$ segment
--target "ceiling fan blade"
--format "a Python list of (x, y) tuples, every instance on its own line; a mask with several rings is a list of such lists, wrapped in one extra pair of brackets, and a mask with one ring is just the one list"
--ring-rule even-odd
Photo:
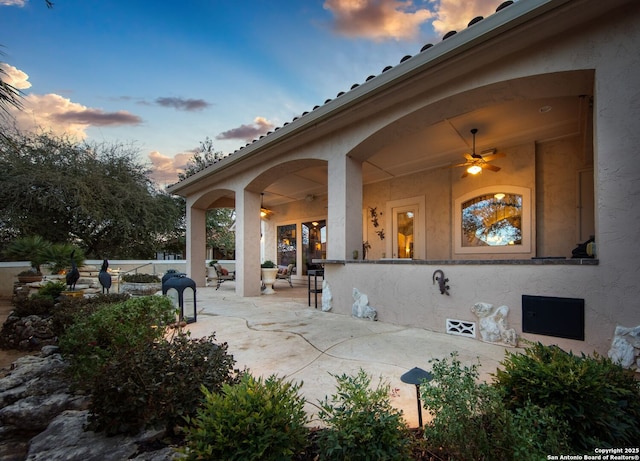
[(506, 156), (506, 154), (502, 153), (495, 153), (489, 155), (483, 156), (483, 160), (489, 162), (499, 158), (502, 158)]
[(466, 178), (467, 177), (469, 173), (465, 170), (461, 176), (461, 180), (463, 178)]
[(490, 164), (487, 163), (480, 166), (484, 169), (487, 169), (494, 172), (497, 172), (501, 170), (501, 168), (491, 164)]
[(455, 164), (445, 167), (446, 168), (451, 168), (467, 166), (472, 165), (472, 162), (465, 162), (463, 163)]
[(474, 161), (475, 159), (472, 154), (466, 153), (462, 155), (469, 161)]

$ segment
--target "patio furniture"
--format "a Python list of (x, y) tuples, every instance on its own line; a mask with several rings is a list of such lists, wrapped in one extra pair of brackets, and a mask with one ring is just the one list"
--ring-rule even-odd
[[(308, 305), (311, 306), (311, 294), (313, 293), (315, 297), (315, 307), (317, 310), (318, 304), (318, 293), (322, 293), (322, 280), (324, 280), (324, 270), (308, 270)], [(321, 277), (320, 288), (318, 288), (318, 277)], [(312, 282), (312, 276), (313, 278), (313, 285)]]
[(285, 280), (289, 282), (290, 287), (293, 287), (291, 277), (295, 269), (295, 265), (292, 263), (285, 267), (280, 267), (278, 268), (278, 272), (276, 276), (276, 280)]
[(225, 269), (219, 264), (214, 264), (217, 276), (216, 290), (218, 290), (223, 282), (228, 281), (235, 281), (235, 271), (229, 271)]

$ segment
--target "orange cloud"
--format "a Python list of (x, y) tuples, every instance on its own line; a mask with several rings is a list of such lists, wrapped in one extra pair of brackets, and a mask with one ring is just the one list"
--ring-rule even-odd
[(193, 157), (194, 153), (180, 153), (173, 157), (166, 156), (157, 151), (153, 151), (149, 153), (149, 158), (152, 164), (150, 176), (152, 180), (159, 184), (172, 184), (178, 181), (178, 174), (184, 172), (188, 161)]
[(335, 19), (333, 27), (338, 33), (351, 37), (363, 37), (375, 40), (395, 39), (400, 40), (414, 39), (418, 37), (421, 24), (432, 18), (433, 14), (429, 9), (414, 8), (412, 1), (394, 0), (326, 0), (323, 7), (331, 11)]
[(79, 139), (85, 139), (87, 135), (85, 130), (91, 126), (103, 126), (134, 125), (142, 123), (142, 118), (125, 111), (108, 112), (98, 109), (87, 107), (56, 94), (47, 94), (43, 95), (31, 94), (24, 97), (22, 110), (10, 110), (16, 121), (17, 127), (22, 130), (31, 131), (42, 128), (55, 134), (68, 134)]
[(466, 28), (469, 22), (477, 16), (481, 16), (485, 17), (494, 13), (499, 3), (493, 0), (440, 0), (434, 4), (434, 10), (435, 18), (433, 22), (433, 28), (439, 35), (443, 35), (452, 30), (460, 31)]
[(17, 89), (21, 90), (29, 88), (32, 86), (30, 82), (28, 82), (28, 75), (24, 72), (6, 63), (0, 63), (0, 68), (4, 73), (2, 79), (4, 82), (12, 86)]
[(216, 136), (216, 139), (221, 140), (238, 139), (247, 141), (251, 141), (268, 132), (274, 127), (273, 123), (262, 117), (256, 117), (253, 125), (244, 124), (238, 127), (226, 131)]

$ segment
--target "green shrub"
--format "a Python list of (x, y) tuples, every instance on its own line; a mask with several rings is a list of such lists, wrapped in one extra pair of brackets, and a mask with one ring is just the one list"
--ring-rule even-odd
[(70, 359), (70, 371), (76, 382), (81, 387), (92, 381), (99, 369), (120, 351), (125, 353), (138, 347), (147, 347), (162, 337), (168, 324), (175, 321), (175, 312), (171, 301), (168, 297), (154, 296), (132, 298), (120, 303), (106, 305), (87, 317), (78, 319), (68, 327), (60, 339), (61, 352)]
[(214, 335), (199, 339), (190, 339), (187, 334), (181, 333), (171, 340), (162, 340), (152, 345), (139, 344), (131, 350), (120, 349), (96, 373), (91, 384), (90, 429), (97, 431), (104, 431), (109, 435), (121, 433), (135, 434), (144, 427), (161, 426), (171, 430), (187, 417), (194, 417), (202, 399), (199, 387), (204, 386), (217, 393), (224, 383), (235, 383), (238, 370), (233, 370), (234, 360), (227, 352), (227, 343), (216, 344)]
[(244, 374), (239, 384), (233, 385), (224, 384), (221, 393), (212, 392), (203, 387), (204, 405), (195, 418), (185, 418), (188, 425), (185, 429), (187, 443), (185, 451), (188, 460), (198, 460), (205, 459), (235, 461), (254, 460), (271, 461), (293, 459), (294, 455), (304, 450), (308, 442), (307, 417), (303, 408), (306, 400), (298, 394), (301, 384), (294, 384), (273, 376), (265, 380)]
[(14, 314), (19, 317), (26, 317), (32, 315), (36, 315), (42, 317), (47, 317), (52, 315), (55, 303), (54, 299), (48, 296), (41, 296), (36, 294), (28, 297), (15, 298), (14, 303)]
[(160, 283), (161, 279), (157, 275), (140, 273), (135, 273), (133, 274), (125, 274), (121, 276), (121, 281), (131, 283)]
[(548, 453), (561, 453), (566, 447), (564, 431), (566, 427), (545, 410), (528, 404), (521, 412), (511, 412), (504, 403), (499, 389), (486, 383), (479, 383), (478, 365), (462, 366), (454, 351), (449, 362), (446, 358), (431, 360), (433, 380), (421, 386), (421, 395), (424, 406), (432, 416), (432, 421), (425, 426), (424, 433), (430, 446), (440, 448), (440, 457), (453, 459), (522, 460), (533, 460), (544, 459)]
[(37, 292), (38, 295), (44, 297), (48, 297), (54, 300), (60, 297), (61, 293), (66, 290), (66, 285), (64, 281), (48, 281), (39, 288)]
[(318, 434), (318, 443), (320, 459), (333, 460), (402, 460), (409, 458), (409, 440), (407, 436), (407, 428), (403, 420), (401, 411), (392, 407), (389, 401), (390, 391), (389, 385), (380, 381), (375, 389), (370, 388), (371, 378), (361, 368), (356, 376), (343, 375), (335, 377), (337, 381), (337, 393), (319, 403), (321, 408), (318, 416), (329, 427)]
[(270, 260), (267, 260), (261, 264), (261, 268), (276, 268), (277, 266), (274, 262)]
[(105, 305), (124, 302), (131, 297), (127, 294), (98, 294), (91, 297), (62, 297), (53, 309), (53, 330), (55, 335), (62, 336), (68, 327), (80, 319), (85, 319)]
[(548, 408), (560, 419), (566, 421), (571, 429), (571, 449), (590, 451), (595, 447), (634, 446), (640, 438), (640, 388), (631, 371), (624, 369), (607, 358), (596, 355), (592, 357), (565, 352), (557, 346), (547, 346), (537, 343), (526, 349), (524, 353), (508, 353), (496, 375), (496, 385), (504, 392), (505, 400), (510, 408), (520, 408), (529, 401), (538, 406)]

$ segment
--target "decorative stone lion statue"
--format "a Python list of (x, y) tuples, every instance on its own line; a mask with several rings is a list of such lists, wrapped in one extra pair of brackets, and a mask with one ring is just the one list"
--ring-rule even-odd
[(505, 305), (495, 308), (492, 304), (480, 302), (474, 305), (471, 310), (479, 319), (479, 329), (482, 340), (486, 342), (497, 343), (504, 343), (511, 346), (517, 346), (518, 339), (515, 330), (507, 328), (507, 316), (510, 309)]
[(369, 306), (368, 296), (366, 294), (359, 292), (358, 288), (353, 288), (353, 296), (354, 302), (352, 306), (352, 316), (358, 318), (366, 318), (373, 321), (377, 321), (377, 311), (373, 308)]

